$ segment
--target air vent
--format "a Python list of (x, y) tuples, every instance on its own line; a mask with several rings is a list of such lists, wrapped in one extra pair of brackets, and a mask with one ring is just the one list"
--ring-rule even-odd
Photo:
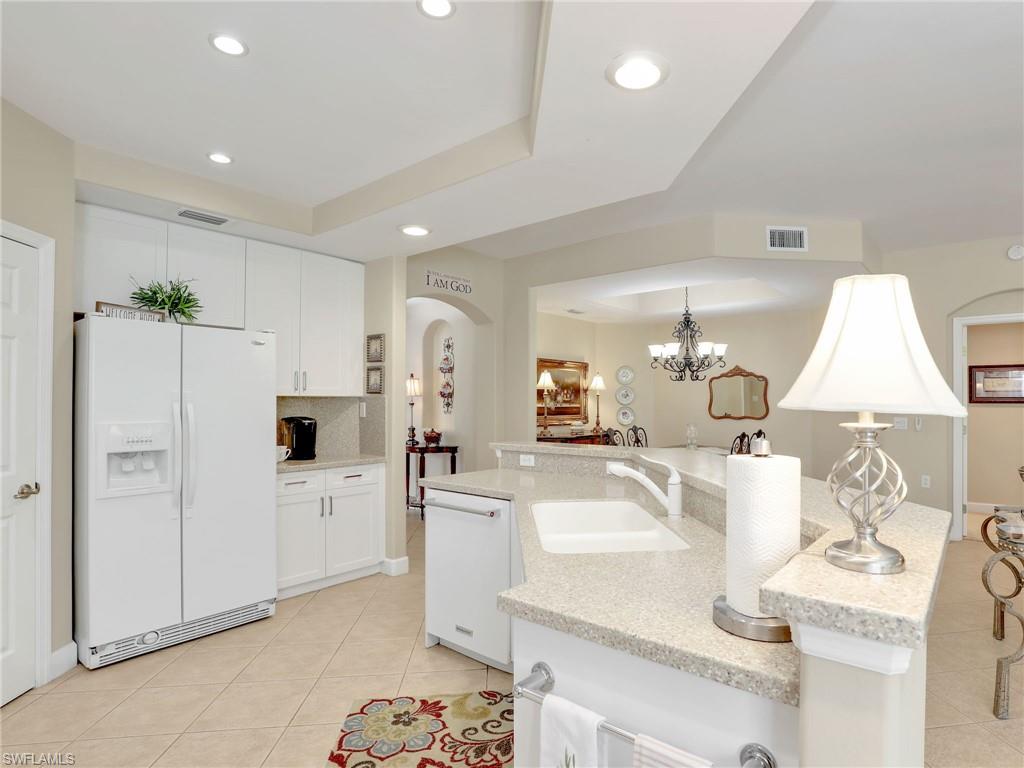
[(220, 226), (228, 222), (229, 219), (218, 215), (190, 209), (182, 209), (177, 212), (179, 217), (215, 226)]
[(772, 251), (808, 251), (807, 227), (786, 227), (770, 226), (766, 228), (767, 234), (767, 250)]

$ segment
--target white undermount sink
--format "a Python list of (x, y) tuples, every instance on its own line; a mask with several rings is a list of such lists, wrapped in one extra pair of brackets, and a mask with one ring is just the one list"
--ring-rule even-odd
[(543, 502), (532, 504), (531, 509), (543, 549), (552, 553), (603, 553), (684, 550), (690, 546), (636, 503), (623, 500), (587, 500), (583, 501)]

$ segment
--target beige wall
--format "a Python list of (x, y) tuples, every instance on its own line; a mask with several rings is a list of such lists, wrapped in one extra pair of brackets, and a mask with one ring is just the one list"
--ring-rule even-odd
[[(1024, 405), (993, 404), (968, 404), (968, 450), (967, 495), (970, 503), (1024, 505), (1024, 484), (1018, 476), (1017, 469), (1024, 465)], [(968, 326), (968, 365), (1024, 364), (1024, 323)]]
[(52, 569), (52, 624), (51, 647), (57, 650), (72, 640), (71, 545), (72, 485), (72, 366), (73, 362), (72, 297), (74, 222), (74, 148), (70, 140), (6, 101), (0, 104), (0, 215), (4, 220), (53, 238), (56, 242), (54, 310), (52, 510), (51, 545)]

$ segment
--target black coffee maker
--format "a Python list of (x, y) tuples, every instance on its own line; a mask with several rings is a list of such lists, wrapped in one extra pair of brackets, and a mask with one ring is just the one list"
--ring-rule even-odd
[(291, 416), (282, 418), (287, 434), (287, 445), (291, 449), (290, 460), (312, 460), (316, 458), (316, 435), (317, 423), (314, 418), (303, 416)]

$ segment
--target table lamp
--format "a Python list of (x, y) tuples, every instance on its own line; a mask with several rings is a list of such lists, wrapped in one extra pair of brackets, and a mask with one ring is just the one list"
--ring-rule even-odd
[(596, 399), (596, 421), (595, 426), (592, 431), (595, 435), (601, 433), (600, 414), (600, 393), (606, 390), (606, 386), (602, 376), (599, 374), (595, 374), (591, 381), (589, 389), (595, 393)]
[(780, 408), (858, 413), (858, 421), (839, 425), (856, 435), (852, 446), (833, 466), (827, 480), (834, 502), (849, 516), (855, 530), (852, 538), (831, 544), (824, 553), (828, 562), (844, 569), (873, 574), (889, 574), (903, 572), (905, 561), (900, 551), (877, 540), (877, 528), (896, 511), (907, 495), (907, 486), (900, 468), (879, 446), (878, 435), (892, 424), (876, 422), (875, 413), (924, 414), (966, 417), (966, 410), (946, 384), (929, 351), (917, 320), (905, 275), (857, 275), (835, 281), (831, 300), (821, 332), (806, 365), (785, 397), (779, 403)]
[(410, 414), (410, 423), (406, 445), (411, 446), (415, 446), (419, 444), (414, 425), (414, 399), (422, 396), (422, 387), (421, 382), (412, 372), (406, 382), (406, 393), (409, 398)]
[(545, 369), (539, 377), (536, 388), (543, 391), (543, 404), (544, 408), (543, 415), (543, 427), (538, 436), (551, 436), (551, 432), (548, 425), (548, 407), (549, 393), (557, 388), (549, 371)]

